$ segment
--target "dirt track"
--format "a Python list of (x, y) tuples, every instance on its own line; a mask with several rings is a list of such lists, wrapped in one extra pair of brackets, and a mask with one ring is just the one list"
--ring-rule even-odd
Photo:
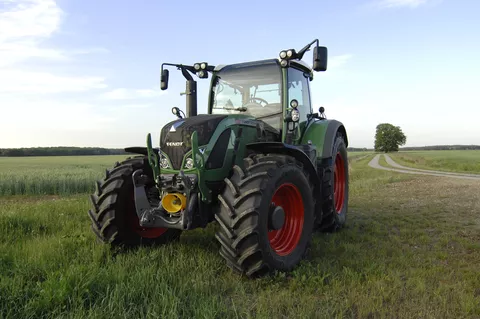
[(419, 169), (406, 167), (398, 164), (391, 159), (388, 155), (384, 154), (386, 161), (392, 168), (388, 167), (384, 167), (379, 164), (379, 161), (381, 154), (377, 154), (369, 163), (368, 165), (373, 168), (391, 171), (403, 173), (414, 174), (427, 175), (445, 177), (449, 177), (463, 179), (475, 180), (480, 181), (480, 175), (476, 174), (467, 174), (450, 172), (446, 172), (430, 170)]

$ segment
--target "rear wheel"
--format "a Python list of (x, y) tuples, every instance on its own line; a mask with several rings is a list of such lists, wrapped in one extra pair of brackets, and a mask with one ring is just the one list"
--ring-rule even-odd
[(98, 181), (95, 193), (90, 196), (93, 208), (87, 212), (92, 222), (92, 230), (102, 242), (109, 243), (113, 246), (126, 246), (160, 244), (164, 244), (179, 238), (181, 231), (176, 229), (160, 228), (148, 228), (140, 226), (135, 207), (132, 174), (138, 169), (142, 169), (144, 173), (150, 177), (151, 181), (146, 187), (147, 196), (151, 202), (159, 203), (158, 192), (153, 183), (152, 172), (145, 156), (140, 156), (125, 160), (124, 162), (116, 164), (114, 169), (106, 172), (104, 180)]
[(338, 132), (332, 150), (332, 164), (325, 168), (325, 172), (323, 180), (322, 192), (323, 196), (323, 202), (322, 206), (323, 210), (323, 216), (321, 230), (325, 232), (333, 232), (339, 230), (345, 225), (348, 211), (349, 185), (349, 177), (347, 151), (344, 139), (342, 134)]
[(216, 236), (220, 244), (220, 254), (231, 268), (250, 277), (266, 274), (271, 270), (288, 271), (294, 268), (303, 258), (310, 242), (313, 229), (315, 201), (313, 195), (313, 186), (306, 171), (302, 168), (302, 164), (291, 157), (280, 155), (254, 155), (245, 159), (245, 170), (235, 165), (233, 176), (225, 180), (226, 186), (219, 198), (220, 205), (215, 217), (220, 226)]

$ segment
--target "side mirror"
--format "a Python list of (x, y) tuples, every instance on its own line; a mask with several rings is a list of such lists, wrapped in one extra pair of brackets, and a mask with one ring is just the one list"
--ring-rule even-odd
[(165, 68), (162, 72), (161, 77), (161, 90), (166, 90), (168, 87), (169, 71), (166, 69)]
[(326, 47), (319, 46), (315, 46), (313, 50), (313, 70), (317, 71), (326, 71), (327, 69), (328, 51)]

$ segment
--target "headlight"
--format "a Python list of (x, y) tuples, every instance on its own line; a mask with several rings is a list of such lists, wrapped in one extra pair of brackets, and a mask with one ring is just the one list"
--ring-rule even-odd
[(292, 58), (293, 52), (292, 50), (288, 50), (287, 52), (287, 56), (290, 58), (291, 56)]
[(185, 164), (185, 168), (188, 169), (192, 169), (194, 165), (194, 162), (192, 158), (187, 158)]
[(296, 109), (292, 110), (291, 113), (292, 121), (295, 122), (299, 121), (300, 115), (298, 110)]
[(160, 161), (160, 165), (162, 169), (166, 169), (170, 167), (167, 159), (168, 158), (162, 157)]
[(281, 51), (279, 55), (281, 59), (285, 59), (287, 55), (287, 52), (285, 51)]
[(290, 106), (295, 109), (298, 107), (298, 101), (296, 99), (292, 99), (290, 103)]
[(201, 63), (201, 69), (206, 69), (206, 63)]
[(172, 107), (172, 114), (178, 116), (179, 115), (179, 111), (178, 107)]
[(200, 64), (199, 63), (195, 63), (194, 65), (194, 69), (196, 70), (200, 70)]

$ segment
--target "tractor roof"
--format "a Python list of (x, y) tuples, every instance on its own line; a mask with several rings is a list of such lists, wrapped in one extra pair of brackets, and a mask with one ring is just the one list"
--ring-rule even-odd
[[(245, 62), (226, 65), (217, 65), (214, 70), (214, 72), (217, 72), (221, 70), (235, 69), (240, 68), (254, 66), (266, 65), (270, 65), (274, 64), (280, 66), (280, 59), (276, 59), (272, 58), (274, 59), (269, 59), (254, 61)], [(301, 60), (292, 60), (289, 62), (293, 65), (301, 68), (308, 72), (312, 70), (310, 66), (308, 64)]]

